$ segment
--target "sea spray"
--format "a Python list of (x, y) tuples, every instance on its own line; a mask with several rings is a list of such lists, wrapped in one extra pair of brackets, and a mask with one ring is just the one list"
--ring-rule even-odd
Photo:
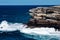
[[(60, 31), (57, 30), (56, 32), (54, 28), (44, 28), (44, 27), (41, 27), (41, 28), (29, 28), (27, 25), (21, 23), (10, 23), (6, 21), (2, 21), (3, 23), (0, 24), (0, 27), (4, 27), (2, 28), (2, 31), (5, 31), (6, 32), (6, 31), (10, 31), (11, 30), (11, 31), (16, 31), (16, 30), (19, 30), (22, 33), (22, 35), (29, 38), (32, 38), (37, 40), (60, 40)], [(0, 28), (0, 31), (1, 31), (1, 28)], [(6, 26), (6, 29), (5, 29)], [(15, 29), (15, 30), (12, 30)], [(2, 26), (1, 25), (2, 24)], [(12, 29), (12, 28), (14, 28)], [(5, 31), (5, 30), (7, 30)], [(6, 23), (6, 24), (5, 23)], [(4, 24), (4, 25), (3, 25)], [(4, 26), (5, 25), (5, 26)], [(7, 25), (8, 25), (8, 26)], [(28, 28), (27, 27), (28, 27)], [(3, 28), (4, 28), (4, 29)]]
[(53, 28), (32, 28), (34, 29), (27, 28), (26, 30), (26, 28), (19, 31), (24, 34), (21, 34), (26, 37), (31, 38), (38, 40), (60, 40), (60, 32), (59, 31), (55, 31), (55, 29)]

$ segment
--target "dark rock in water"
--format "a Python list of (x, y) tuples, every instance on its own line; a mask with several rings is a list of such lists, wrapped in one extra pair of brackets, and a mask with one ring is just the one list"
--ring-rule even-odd
[(56, 29), (60, 30), (60, 7), (36, 7), (38, 8), (34, 8), (29, 10), (30, 14), (32, 17), (28, 23), (27, 25), (32, 28), (39, 27), (50, 27), (48, 28), (53, 27)]
[(28, 25), (27, 23), (28, 26), (33, 28), (38, 27), (50, 27), (48, 28), (54, 27), (56, 29), (60, 29), (60, 22), (56, 22), (45, 20), (31, 20), (33, 21), (29, 21)]

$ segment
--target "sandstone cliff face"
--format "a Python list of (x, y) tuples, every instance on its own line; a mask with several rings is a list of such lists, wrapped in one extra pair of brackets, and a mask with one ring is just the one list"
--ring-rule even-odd
[(41, 27), (53, 27), (57, 29), (60, 29), (60, 6), (55, 6), (51, 7), (41, 7), (33, 8), (28, 11), (31, 13), (29, 13), (32, 17), (28, 23), (28, 26)]

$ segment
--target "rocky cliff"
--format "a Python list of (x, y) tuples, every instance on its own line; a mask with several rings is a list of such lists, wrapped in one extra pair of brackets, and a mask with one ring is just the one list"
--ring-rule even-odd
[(28, 26), (33, 28), (36, 27), (54, 27), (55, 29), (59, 29), (60, 31), (60, 6), (55, 6), (51, 7), (39, 7), (33, 8), (28, 11), (31, 13), (29, 13), (32, 17), (28, 23)]

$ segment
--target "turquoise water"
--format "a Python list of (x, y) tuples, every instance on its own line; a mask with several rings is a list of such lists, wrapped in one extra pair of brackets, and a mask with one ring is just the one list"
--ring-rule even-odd
[(60, 40), (60, 36), (48, 35), (29, 35), (25, 34), (24, 36), (30, 38), (37, 40)]

